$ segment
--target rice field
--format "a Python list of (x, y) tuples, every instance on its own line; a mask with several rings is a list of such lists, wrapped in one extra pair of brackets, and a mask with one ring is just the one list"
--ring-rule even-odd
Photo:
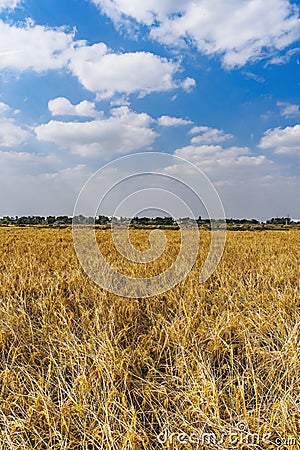
[[(71, 229), (57, 229), (2, 227), (0, 231), (0, 449), (110, 449), (233, 449), (299, 449), (300, 415), (300, 231), (229, 231), (223, 259), (213, 275), (203, 284), (198, 283), (199, 273), (209, 249), (210, 231), (201, 231), (201, 247), (196, 264), (186, 279), (170, 291), (150, 298), (121, 298), (109, 293), (92, 282), (79, 265), (73, 246)], [(128, 275), (141, 276), (157, 274), (171, 265), (180, 246), (179, 231), (166, 231), (168, 242), (165, 255), (147, 266), (127, 263), (115, 253), (109, 230), (98, 230), (99, 247), (113, 267)], [(131, 239), (138, 249), (148, 249), (147, 230), (131, 230)]]

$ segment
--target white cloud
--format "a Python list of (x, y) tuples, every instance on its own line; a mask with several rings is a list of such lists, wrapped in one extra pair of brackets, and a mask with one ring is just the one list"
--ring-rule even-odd
[(45, 155), (34, 153), (25, 152), (7, 151), (0, 151), (0, 164), (1, 178), (6, 175), (9, 176), (14, 173), (21, 174), (24, 170), (27, 174), (34, 175), (38, 172), (38, 173), (43, 169), (49, 168), (49, 165), (53, 165), (55, 161), (54, 157), (50, 155)]
[[(272, 161), (267, 159), (265, 155), (254, 155), (248, 147), (238, 147), (234, 146), (225, 148), (219, 145), (190, 145), (185, 147), (177, 149), (174, 153), (177, 156), (187, 160), (199, 167), (212, 181), (217, 186), (234, 186), (237, 190), (242, 186), (248, 185), (250, 191), (252, 190), (251, 183), (256, 180), (261, 182), (261, 178), (274, 173), (274, 165)], [(175, 170), (174, 175), (176, 171), (176, 166), (172, 169)]]
[(95, 102), (91, 102), (84, 100), (74, 106), (67, 98), (63, 97), (58, 97), (48, 102), (48, 106), (49, 110), (53, 116), (70, 116), (93, 117), (101, 117), (104, 113), (96, 110)]
[[(175, 150), (175, 155), (187, 160), (199, 167), (209, 178), (215, 186), (223, 203), (227, 217), (241, 217), (265, 219), (278, 215), (283, 216), (289, 213), (295, 216), (300, 212), (298, 199), (300, 194), (300, 184), (298, 178), (292, 176), (263, 154), (254, 154), (248, 147), (234, 147), (224, 148), (219, 145), (203, 145), (199, 146), (192, 145)], [(174, 176), (181, 175), (184, 167), (175, 165), (168, 168), (167, 173)]]
[(0, 102), (0, 149), (12, 149), (21, 145), (29, 138), (30, 134), (28, 131), (17, 124), (14, 118), (9, 117), (10, 113), (16, 113), (10, 107), (10, 106), (3, 102)]
[(0, 151), (0, 191), (8, 193), (10, 195), (2, 195), (0, 199), (0, 209), (2, 215), (33, 215), (37, 214), (44, 215), (62, 215), (67, 214), (72, 215), (73, 208), (80, 189), (91, 174), (91, 172), (85, 165), (79, 164), (61, 168), (56, 167), (59, 162), (53, 156), (24, 152), (4, 151)]
[(130, 106), (130, 102), (128, 97), (125, 95), (117, 96), (111, 99), (110, 101), (110, 105), (111, 107), (126, 106)]
[(0, 20), (0, 68), (7, 68), (19, 71), (24, 71), (29, 69), (40, 72), (50, 69), (59, 69), (65, 66), (68, 60), (71, 55), (74, 44), (74, 32), (68, 32), (63, 28), (54, 29), (47, 27), (34, 24), (31, 20), (27, 20), (26, 24), (22, 26), (11, 25)]
[(70, 62), (70, 68), (73, 74), (77, 76), (79, 80), (85, 88), (98, 94), (98, 99), (105, 99), (111, 97), (116, 94), (129, 94), (136, 93), (142, 96), (146, 95), (152, 92), (160, 92), (167, 91), (181, 86), (183, 82), (175, 81), (173, 77), (179, 70), (179, 65), (176, 63), (148, 52), (122, 53), (118, 54), (110, 53), (106, 45), (102, 43), (98, 43), (91, 46), (84, 46), (77, 48)]
[(8, 69), (21, 72), (28, 70), (39, 72), (62, 69), (69, 70), (80, 82), (87, 89), (96, 93), (99, 99), (106, 99), (115, 95), (124, 96), (134, 93), (143, 96), (153, 92), (163, 92), (181, 87), (188, 92), (196, 84), (193, 79), (188, 77), (181, 81), (175, 79), (175, 75), (180, 71), (180, 64), (149, 52), (114, 53), (103, 43), (97, 43), (90, 46), (84, 41), (75, 40), (75, 32), (63, 28), (52, 28), (35, 24), (29, 18), (26, 23), (18, 26), (3, 22), (0, 18), (0, 69)]
[(233, 135), (225, 133), (223, 130), (215, 129), (217, 128), (212, 128), (205, 126), (194, 126), (189, 132), (189, 134), (198, 134), (198, 136), (196, 136), (191, 139), (191, 143), (194, 144), (209, 144), (223, 142), (229, 139), (233, 138)]
[(87, 122), (65, 122), (52, 120), (48, 123), (37, 126), (35, 130), (38, 139), (42, 141), (48, 141), (56, 143), (59, 147), (70, 150), (74, 153), (83, 156), (102, 157), (106, 158), (116, 154), (124, 154), (141, 149), (149, 148), (154, 141), (157, 135), (150, 127), (153, 119), (145, 113), (138, 114), (132, 111), (127, 106), (113, 109), (109, 118), (101, 118)]
[(194, 87), (196, 86), (196, 82), (195, 79), (191, 78), (192, 77), (188, 77), (183, 81), (182, 85), (183, 89), (187, 92), (191, 92)]
[(11, 119), (4, 118), (0, 118), (0, 148), (14, 148), (24, 143), (29, 137), (29, 133), (25, 130), (19, 126), (15, 124), (15, 122)]
[(226, 177), (225, 169), (235, 170), (238, 167), (258, 166), (267, 162), (267, 158), (263, 155), (252, 155), (248, 147), (234, 147), (224, 148), (218, 145), (201, 145), (199, 146), (191, 145), (176, 150), (174, 154), (198, 165), (215, 177), (217, 174), (222, 178)]
[(23, 0), (0, 0), (0, 11), (6, 9), (13, 9), (17, 7), (21, 2)]
[(271, 61), (267, 63), (267, 65), (271, 64), (280, 65), (286, 64), (290, 61), (293, 56), (300, 52), (300, 48), (299, 47), (297, 48), (293, 48), (289, 50), (285, 53), (280, 55), (277, 55), (270, 60)]
[[(295, 217), (300, 217), (299, 200), (300, 184), (296, 177), (285, 176), (276, 170), (276, 166), (267, 160), (259, 162), (262, 158), (256, 160), (242, 158), (252, 156), (248, 149), (238, 148), (224, 149), (210, 147), (202, 150), (202, 154), (195, 148), (189, 152), (185, 151), (178, 151), (178, 155), (190, 159), (208, 174), (216, 186), (223, 202), (227, 217), (255, 217), (263, 219), (269, 218), (275, 215), (284, 216), (289, 213)], [(69, 162), (64, 167), (56, 168), (58, 161), (49, 156), (17, 152), (0, 152), (0, 191), (10, 193), (0, 198), (0, 209), (2, 215), (26, 215), (30, 214), (51, 215), (71, 215), (78, 195), (83, 185), (94, 171), (83, 164)], [(184, 165), (180, 164), (178, 168), (172, 167), (165, 169), (166, 173), (176, 176), (178, 172), (181, 178)], [(110, 186), (114, 183), (115, 175), (110, 169), (104, 176), (103, 182)], [(219, 165), (217, 160), (219, 156), (236, 162), (232, 166), (228, 163)], [(205, 158), (212, 161), (205, 169), (201, 163)], [(120, 172), (116, 178), (120, 180)], [(158, 167), (160, 174), (162, 168)], [(260, 195), (263, 189), (264, 195)]]
[(267, 130), (262, 138), (258, 147), (264, 149), (273, 149), (275, 153), (282, 154), (300, 155), (300, 123), (292, 127), (287, 127), (283, 129), (279, 127), (272, 129)]
[(176, 126), (185, 125), (189, 125), (193, 123), (192, 121), (180, 118), (164, 115), (158, 118), (158, 125), (163, 126), (169, 127)]
[(9, 105), (5, 104), (4, 102), (0, 102), (0, 115), (4, 114), (9, 111), (10, 108)]
[(299, 38), (299, 21), (297, 7), (286, 0), (253, 0), (249, 1), (233, 0), (188, 0), (184, 2), (180, 1), (162, 0), (160, 2), (132, 0), (93, 0), (94, 3), (118, 25), (123, 22), (127, 26), (129, 18), (150, 27), (150, 36), (164, 44), (182, 47), (190, 44), (197, 47), (202, 54), (220, 56), (225, 67), (232, 68), (244, 65), (248, 62), (264, 57), (268, 54), (274, 58), (276, 53), (280, 52)]
[(280, 101), (275, 104), (280, 108), (280, 112), (283, 117), (287, 117), (299, 114), (299, 105), (295, 104), (291, 104), (287, 102), (280, 102)]
[(259, 75), (249, 71), (245, 71), (247, 72), (244, 72), (245, 77), (249, 79), (251, 79), (259, 83), (264, 83), (266, 81), (265, 78)]
[(116, 24), (120, 24), (125, 16), (131, 17), (140, 22), (150, 26), (154, 23), (157, 18), (159, 21), (166, 20), (171, 10), (180, 10), (184, 11), (184, 7), (181, 0), (164, 0), (153, 2), (153, 0), (142, 0), (144, 1), (137, 0), (92, 0), (94, 4), (98, 5), (101, 8), (102, 12), (109, 16)]

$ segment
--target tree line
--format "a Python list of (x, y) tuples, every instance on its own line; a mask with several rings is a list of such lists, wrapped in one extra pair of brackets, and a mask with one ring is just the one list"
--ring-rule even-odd
[[(124, 217), (118, 218), (101, 215), (97, 216), (96, 218), (79, 215), (74, 218), (77, 223), (87, 224), (106, 225), (113, 223), (125, 224), (129, 222), (133, 225), (142, 226), (174, 226), (178, 225), (178, 222), (187, 223), (191, 220), (187, 217), (176, 220), (171, 217), (157, 217), (153, 218), (145, 217), (140, 217), (128, 218)], [(65, 215), (59, 216), (45, 216), (31, 215), (29, 216), (5, 216), (0, 218), (0, 225), (10, 225), (23, 226), (30, 225), (50, 226), (72, 225), (73, 217)], [(265, 223), (272, 225), (288, 225), (300, 222), (294, 222), (288, 217), (277, 217), (269, 219), (265, 222), (261, 222), (256, 219), (238, 219), (230, 218), (226, 219), (226, 222), (231, 225), (257, 225)], [(199, 216), (197, 220), (198, 225), (210, 225), (210, 219), (204, 218)]]

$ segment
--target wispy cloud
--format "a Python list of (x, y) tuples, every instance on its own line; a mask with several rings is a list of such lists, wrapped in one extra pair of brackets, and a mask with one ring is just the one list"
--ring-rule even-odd
[(295, 104), (291, 104), (287, 102), (281, 102), (279, 101), (275, 104), (279, 107), (281, 115), (284, 117), (296, 116), (297, 115), (300, 113), (299, 106), (300, 105)]

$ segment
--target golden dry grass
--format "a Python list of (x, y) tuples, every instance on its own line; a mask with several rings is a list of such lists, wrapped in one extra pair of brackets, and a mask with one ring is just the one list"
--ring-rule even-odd
[[(300, 327), (299, 315), (300, 297), (299, 267), (300, 255), (300, 231), (229, 232), (225, 252), (221, 263), (211, 278), (202, 285), (198, 284), (199, 269), (203, 262), (203, 254), (186, 280), (168, 293), (148, 299), (120, 298), (106, 292), (93, 284), (78, 264), (72, 244), (71, 230), (20, 228), (0, 228), (0, 449), (131, 449), (254, 448), (242, 442), (247, 432), (258, 433), (260, 441), (256, 448), (299, 448), (295, 443), (300, 431), (300, 359), (299, 349)], [(114, 255), (108, 231), (99, 231), (99, 242), (114, 265), (125, 273), (133, 271)], [(166, 259), (160, 259), (152, 274), (167, 266), (178, 248), (179, 233), (170, 230), (167, 235), (171, 243), (168, 248)], [(147, 231), (132, 231), (133, 241), (142, 248)], [(266, 432), (270, 441), (281, 438), (287, 439), (285, 447), (261, 441)], [(209, 446), (204, 437), (203, 432), (216, 434), (219, 443)], [(242, 422), (246, 432), (238, 434), (239, 442), (228, 433), (237, 433), (237, 422)], [(203, 249), (208, 247), (210, 232), (202, 232)], [(201, 437), (199, 444), (187, 442), (196, 436)], [(163, 433), (166, 429), (169, 437), (165, 444)]]

